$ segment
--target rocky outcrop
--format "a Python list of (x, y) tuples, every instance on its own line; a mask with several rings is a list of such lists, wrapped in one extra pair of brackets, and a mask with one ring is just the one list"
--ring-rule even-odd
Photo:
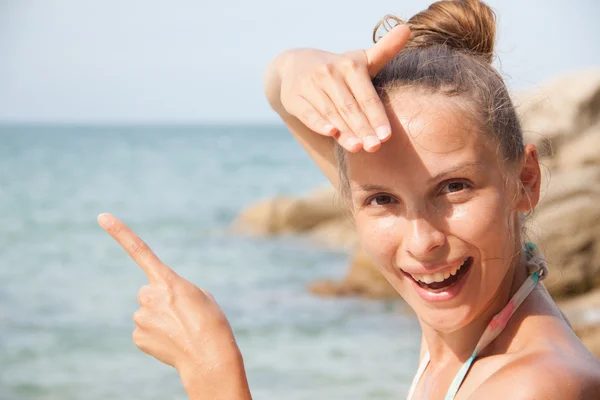
[(527, 226), (528, 233), (532, 239), (540, 244), (550, 264), (551, 272), (545, 283), (552, 295), (556, 298), (587, 292), (600, 283), (600, 69), (591, 69), (580, 73), (559, 78), (535, 90), (514, 95), (518, 107), (526, 141), (537, 145), (540, 154), (544, 180), (542, 198)]
[(513, 94), (513, 99), (518, 111), (526, 142), (536, 144), (542, 157), (551, 157), (556, 149), (563, 147), (567, 142), (571, 142), (597, 123), (600, 117), (600, 68), (592, 68), (587, 70), (557, 78), (550, 81), (538, 88)]
[(241, 232), (258, 235), (273, 235), (292, 232), (299, 233), (307, 232), (314, 229), (319, 225), (332, 220), (339, 221), (343, 220), (346, 211), (337, 202), (331, 189), (323, 188), (315, 191), (305, 198), (298, 199), (284, 196), (268, 199), (250, 207), (242, 212), (234, 223), (234, 229)]
[[(558, 171), (553, 173), (546, 193), (527, 225), (529, 234), (535, 242), (539, 243), (549, 262), (550, 273), (544, 284), (555, 298), (586, 292), (600, 284), (600, 164)], [(597, 134), (600, 140), (600, 130)]]
[(315, 242), (328, 247), (350, 249), (355, 248), (358, 243), (355, 230), (350, 216), (331, 187), (326, 187), (318, 189), (302, 198), (278, 197), (264, 200), (243, 210), (234, 223), (233, 228), (234, 232), (262, 236), (277, 235), (289, 233), (300, 233), (311, 236)]
[(309, 288), (313, 293), (328, 296), (355, 296), (384, 299), (389, 298), (397, 298), (398, 294), (378, 270), (364, 250), (359, 246), (354, 253), (351, 260), (349, 270), (341, 282), (331, 281), (321, 281), (313, 283)]
[(585, 346), (600, 359), (600, 287), (583, 295), (577, 296), (559, 301), (558, 305), (570, 323), (575, 333), (582, 341)]

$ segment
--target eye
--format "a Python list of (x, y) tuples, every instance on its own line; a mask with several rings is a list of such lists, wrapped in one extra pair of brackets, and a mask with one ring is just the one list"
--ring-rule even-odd
[(370, 198), (369, 202), (369, 205), (378, 206), (383, 206), (391, 204), (395, 202), (395, 198), (394, 200), (390, 195), (380, 194)]
[(464, 190), (470, 189), (470, 185), (463, 181), (453, 181), (445, 184), (442, 188), (441, 192), (444, 194), (448, 194), (460, 192)]

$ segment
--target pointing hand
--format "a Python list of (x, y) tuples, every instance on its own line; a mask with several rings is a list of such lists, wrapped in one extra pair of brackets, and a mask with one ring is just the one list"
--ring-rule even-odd
[(136, 327), (133, 333), (133, 341), (139, 349), (164, 363), (175, 367), (180, 374), (187, 389), (199, 390), (202, 396), (212, 391), (220, 395), (231, 390), (231, 378), (242, 377), (242, 386), (247, 385), (241, 356), (228, 321), (212, 295), (179, 276), (175, 271), (161, 261), (143, 241), (121, 221), (109, 214), (101, 214), (98, 218), (98, 222), (123, 248), (142, 270), (149, 280), (149, 284), (141, 288), (138, 293), (139, 309), (135, 312), (133, 317)]

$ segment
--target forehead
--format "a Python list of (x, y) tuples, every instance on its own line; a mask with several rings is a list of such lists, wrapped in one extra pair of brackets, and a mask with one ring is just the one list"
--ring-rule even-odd
[(427, 179), (463, 163), (486, 164), (496, 164), (496, 157), (489, 140), (469, 113), (469, 109), (460, 103), (461, 99), (438, 95), (424, 94), (411, 90), (402, 90), (402, 92), (390, 96), (386, 110), (392, 126), (392, 136), (379, 150), (373, 153), (360, 152), (356, 153), (348, 153), (348, 173), (351, 180), (372, 181), (378, 178), (388, 179), (400, 173)]

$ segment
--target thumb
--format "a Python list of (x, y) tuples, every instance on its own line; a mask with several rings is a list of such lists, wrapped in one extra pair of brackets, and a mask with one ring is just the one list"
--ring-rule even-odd
[(385, 65), (389, 61), (398, 54), (408, 41), (410, 37), (410, 30), (407, 25), (397, 25), (384, 36), (372, 47), (366, 50), (367, 65), (370, 76), (374, 77)]

